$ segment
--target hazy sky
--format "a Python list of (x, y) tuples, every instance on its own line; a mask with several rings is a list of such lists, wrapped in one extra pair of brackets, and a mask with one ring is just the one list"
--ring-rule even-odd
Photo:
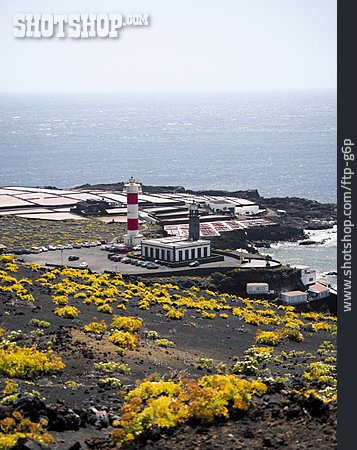
[[(88, 92), (123, 91), (207, 91), (261, 89), (336, 88), (336, 0), (116, 0), (12, 0), (0, 3), (0, 46), (1, 52), (0, 91)], [(122, 28), (119, 39), (29, 39), (17, 39), (13, 37), (12, 15), (17, 12), (62, 14), (67, 13), (103, 13), (118, 12), (124, 14), (136, 12), (149, 13), (151, 23), (149, 27)]]

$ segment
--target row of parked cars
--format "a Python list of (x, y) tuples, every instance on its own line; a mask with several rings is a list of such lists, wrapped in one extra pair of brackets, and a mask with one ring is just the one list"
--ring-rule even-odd
[(72, 244), (58, 245), (54, 246), (50, 245), (44, 246), (34, 246), (30, 248), (19, 249), (15, 249), (13, 253), (18, 255), (25, 254), (41, 253), (43, 252), (59, 250), (73, 249), (88, 248), (97, 246), (101, 245), (101, 242), (97, 241), (93, 242), (85, 242)]
[(124, 245), (119, 245), (103, 244), (105, 245), (101, 245), (101, 250), (108, 251), (114, 253), (127, 253), (133, 250), (133, 251), (137, 251), (141, 250), (141, 245), (134, 246), (132, 249), (130, 249)]
[(116, 253), (108, 253), (108, 259), (115, 262), (120, 262), (125, 264), (129, 264), (141, 267), (144, 267), (148, 269), (157, 269), (159, 266), (155, 262), (139, 260), (140, 259), (125, 256), (123, 257)]

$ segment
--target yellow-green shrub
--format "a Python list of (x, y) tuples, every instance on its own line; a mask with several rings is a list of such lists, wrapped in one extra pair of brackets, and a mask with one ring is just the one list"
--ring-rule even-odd
[(113, 311), (111, 306), (107, 303), (104, 304), (97, 307), (97, 311), (100, 312), (110, 314), (112, 314)]
[(158, 346), (165, 347), (175, 347), (175, 343), (172, 341), (165, 339), (156, 339), (155, 342)]
[(206, 423), (212, 422), (216, 418), (227, 417), (235, 410), (245, 410), (249, 408), (252, 395), (256, 394), (260, 395), (265, 393), (267, 389), (266, 385), (258, 381), (249, 382), (234, 375), (212, 375), (202, 377), (197, 381), (193, 379), (181, 378), (178, 382), (161, 380), (157, 381), (144, 380), (138, 387), (129, 392), (125, 398), (125, 402), (122, 408), (120, 420), (116, 421), (113, 425), (119, 428), (113, 434), (113, 440), (119, 448), (125, 445), (135, 445), (135, 440), (147, 430), (153, 427), (164, 428), (174, 427), (190, 419), (194, 419)]
[(125, 364), (118, 362), (111, 361), (107, 362), (102, 362), (96, 363), (94, 364), (94, 368), (101, 371), (109, 373), (116, 371), (125, 374), (129, 374), (130, 372), (130, 368)]
[(333, 326), (325, 322), (316, 322), (311, 324), (311, 328), (315, 331), (319, 331), (321, 330), (325, 331), (329, 331), (328, 332), (332, 330)]
[(281, 338), (285, 338), (296, 342), (300, 342), (304, 341), (304, 338), (302, 334), (298, 329), (288, 328), (283, 328), (278, 331), (279, 335), (280, 333)]
[(100, 323), (95, 317), (93, 320), (93, 321), (84, 327), (85, 332), (97, 334), (102, 334), (106, 331), (107, 327), (107, 326), (104, 320), (103, 319)]
[(52, 350), (40, 351), (35, 347), (24, 347), (24, 348), (12, 345), (5, 349), (0, 349), (0, 373), (8, 377), (27, 378), (44, 374), (63, 370), (65, 366), (61, 361), (60, 357), (56, 356)]
[(59, 307), (55, 309), (55, 314), (63, 318), (75, 318), (79, 316), (80, 312), (81, 311), (77, 308), (73, 306), (65, 306), (61, 308), (59, 308)]
[(336, 367), (332, 365), (321, 362), (314, 362), (310, 364), (308, 370), (304, 373), (303, 377), (310, 385), (314, 385), (319, 387), (328, 386), (336, 386), (336, 382), (335, 377)]
[(32, 319), (30, 322), (30, 324), (39, 328), (49, 328), (51, 325), (51, 323), (43, 320), (36, 319)]
[(41, 419), (39, 423), (36, 423), (24, 418), (18, 411), (12, 413), (12, 416), (0, 420), (0, 450), (9, 450), (14, 447), (19, 439), (28, 437), (33, 439), (44, 445), (50, 445), (53, 441), (52, 436), (46, 432), (45, 428), (47, 427), (48, 423), (46, 419)]
[(108, 377), (110, 378), (100, 379), (98, 380), (98, 384), (100, 387), (107, 388), (120, 388), (122, 384), (120, 380), (116, 378), (112, 377)]
[(18, 272), (18, 268), (19, 268), (17, 264), (13, 263), (8, 263), (5, 265), (5, 269), (9, 272), (14, 273)]
[(168, 318), (176, 320), (182, 319), (182, 316), (183, 318), (185, 312), (184, 310), (180, 310), (173, 308), (168, 308), (168, 310), (166, 314), (164, 315)]
[(139, 342), (139, 336), (135, 334), (131, 334), (130, 332), (120, 331), (116, 330), (110, 335), (109, 340), (120, 347), (124, 349), (132, 350), (136, 350), (137, 347)]
[(256, 337), (256, 343), (266, 345), (275, 346), (279, 344), (281, 340), (281, 336), (278, 332), (266, 331), (258, 331)]
[(60, 305), (67, 305), (68, 303), (68, 297), (65, 295), (61, 295), (59, 296), (53, 296), (52, 299), (53, 304)]
[(2, 393), (3, 397), (6, 397), (17, 393), (18, 391), (18, 384), (12, 381), (7, 379), (6, 381), (5, 379), (5, 385), (4, 389)]
[(213, 320), (216, 316), (216, 314), (214, 313), (209, 313), (205, 311), (201, 311), (203, 312), (201, 313), (203, 318), (209, 319)]
[(39, 271), (41, 268), (42, 267), (38, 264), (34, 262), (31, 262), (30, 265), (31, 270), (35, 272)]
[(15, 261), (15, 259), (13, 255), (0, 255), (0, 262), (1, 262), (6, 264), (7, 263), (14, 263)]
[(141, 327), (143, 322), (141, 318), (136, 318), (131, 316), (125, 317), (127, 316), (122, 316), (116, 315), (118, 316), (114, 316), (112, 321), (111, 326), (113, 329), (131, 332), (138, 332)]

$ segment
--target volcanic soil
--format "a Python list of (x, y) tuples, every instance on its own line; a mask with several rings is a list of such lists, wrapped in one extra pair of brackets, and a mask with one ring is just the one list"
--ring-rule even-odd
[[(14, 379), (19, 386), (19, 397), (12, 405), (0, 406), (0, 419), (11, 409), (20, 411), (32, 420), (45, 415), (49, 420), (48, 432), (56, 439), (50, 448), (64, 449), (106, 449), (115, 447), (111, 439), (113, 421), (120, 418), (124, 394), (136, 386), (137, 381), (155, 373), (163, 377), (177, 376), (182, 372), (193, 378), (222, 371), (230, 371), (236, 362), (243, 359), (245, 351), (255, 345), (257, 330), (273, 331), (277, 328), (272, 325), (253, 325), (227, 310), (215, 311), (216, 317), (212, 319), (202, 317), (202, 311), (188, 308), (182, 318), (177, 320), (168, 318), (162, 304), (153, 302), (148, 310), (140, 309), (136, 297), (126, 302), (124, 310), (113, 307), (115, 315), (140, 317), (144, 322), (139, 332), (140, 344), (137, 350), (124, 350), (120, 356), (117, 345), (109, 341), (106, 333), (97, 335), (85, 332), (84, 327), (96, 318), (99, 322), (103, 320), (110, 331), (113, 315), (98, 311), (94, 303), (84, 303), (82, 298), (69, 297), (69, 304), (81, 310), (78, 318), (68, 319), (55, 316), (51, 290), (37, 281), (46, 270), (33, 271), (28, 265), (19, 264), (18, 272), (8, 274), (18, 279), (29, 278), (33, 284), (26, 287), (36, 300), (32, 302), (21, 301), (12, 293), (0, 292), (0, 327), (6, 330), (5, 337), (16, 336), (16, 345), (23, 347), (35, 346), (40, 350), (48, 349), (49, 344), (66, 366), (61, 373), (43, 375), (33, 379)], [(299, 330), (305, 339), (302, 343), (284, 339), (274, 348), (273, 357), (259, 364), (259, 373), (251, 375), (239, 375), (248, 379), (276, 379), (264, 396), (254, 398), (248, 411), (235, 413), (228, 419), (219, 419), (210, 425), (192, 422), (173, 429), (160, 429), (144, 434), (136, 444), (139, 449), (252, 449), (271, 448), (294, 449), (336, 449), (336, 401), (324, 402), (317, 396), (307, 397), (295, 392), (306, 388), (306, 372), (311, 362), (326, 362), (327, 353), (321, 350), (326, 342), (336, 347), (336, 333), (324, 330), (313, 331), (311, 325), (315, 322), (304, 318), (298, 313), (303, 325)], [(171, 278), (143, 281), (149, 287), (169, 283), (179, 286), (173, 294), (184, 295), (194, 285), (208, 298), (207, 289), (213, 289), (210, 278)], [(94, 368), (94, 364), (109, 361), (122, 362), (130, 368), (130, 373), (106, 373)], [(100, 387), (99, 380), (107, 377), (117, 377), (122, 383), (121, 389)], [(148, 337), (148, 331), (155, 331), (159, 337), (174, 342), (175, 347), (161, 347)], [(240, 299), (229, 296), (226, 303), (231, 309), (242, 305)], [(33, 319), (49, 322), (50, 326), (39, 331), (33, 324)], [(272, 305), (275, 312), (280, 315), (285, 312)], [(0, 389), (3, 389), (5, 377), (1, 375)], [(0, 263), (0, 270), (5, 270), (5, 263)], [(125, 280), (135, 285), (138, 280)], [(220, 313), (227, 313), (227, 317), (221, 317)], [(36, 395), (29, 395), (35, 389)]]

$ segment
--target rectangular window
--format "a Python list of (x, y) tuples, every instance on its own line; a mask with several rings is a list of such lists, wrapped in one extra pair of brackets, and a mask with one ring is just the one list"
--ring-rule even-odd
[(202, 249), (200, 248), (199, 247), (197, 251), (198, 255), (198, 257), (197, 255), (198, 259), (202, 257), (201, 254), (202, 256)]
[(203, 248), (204, 252), (204, 257), (207, 257), (208, 255), (208, 248), (206, 247)]
[(189, 258), (189, 249), (185, 250), (185, 260), (188, 260)]

